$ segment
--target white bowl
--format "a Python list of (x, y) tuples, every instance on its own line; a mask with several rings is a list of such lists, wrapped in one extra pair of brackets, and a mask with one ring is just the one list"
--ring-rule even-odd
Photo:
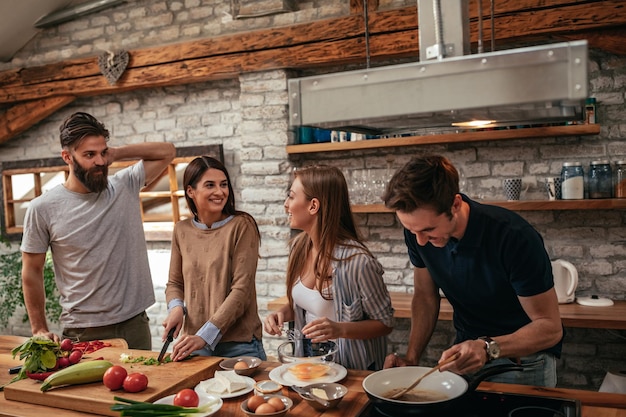
[[(213, 395), (208, 394), (198, 393), (199, 399), (199, 403), (198, 408), (209, 403), (214, 403), (211, 407), (208, 412), (200, 414), (193, 414), (194, 417), (207, 417), (212, 415), (219, 411), (223, 405), (223, 400), (219, 396)], [(175, 396), (175, 394), (158, 399), (152, 403), (157, 404), (162, 404), (173, 405), (173, 401)]]

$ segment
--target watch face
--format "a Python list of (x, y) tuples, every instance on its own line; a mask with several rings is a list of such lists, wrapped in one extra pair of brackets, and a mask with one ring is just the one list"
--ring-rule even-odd
[(492, 340), (493, 341), (489, 342), (489, 349), (488, 353), (489, 355), (492, 359), (496, 359), (499, 357), (500, 353), (500, 348), (496, 342)]
[(485, 342), (485, 348), (488, 359), (489, 360), (491, 360), (499, 358), (500, 354), (500, 348), (496, 341), (490, 338), (490, 337), (485, 336), (483, 337), (479, 337), (479, 339)]

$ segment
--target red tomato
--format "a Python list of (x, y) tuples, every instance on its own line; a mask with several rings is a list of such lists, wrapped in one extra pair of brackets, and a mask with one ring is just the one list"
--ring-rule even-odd
[(124, 390), (131, 393), (140, 392), (146, 389), (148, 385), (148, 379), (146, 375), (142, 373), (137, 372), (128, 375), (124, 380), (123, 385)]
[(74, 345), (71, 339), (65, 338), (67, 339), (63, 339), (60, 344), (60, 349), (63, 351), (70, 351), (73, 349)]
[(188, 388), (180, 391), (176, 394), (173, 400), (173, 405), (185, 407), (197, 407), (199, 404), (199, 395), (193, 390)]
[(122, 388), (125, 380), (128, 374), (125, 368), (118, 365), (114, 365), (106, 370), (103, 376), (103, 382), (105, 386), (111, 390), (118, 390)]
[(83, 353), (79, 350), (73, 350), (68, 357), (70, 364), (74, 364), (78, 363), (81, 359), (83, 355)]

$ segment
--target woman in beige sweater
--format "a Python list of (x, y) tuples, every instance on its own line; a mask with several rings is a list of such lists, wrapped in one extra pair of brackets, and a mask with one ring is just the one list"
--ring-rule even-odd
[(236, 210), (233, 190), (227, 170), (219, 160), (206, 156), (195, 158), (187, 167), (183, 179), (186, 200), (193, 217), (176, 223), (173, 231), (169, 279), (165, 291), (169, 314), (163, 324), (166, 335), (171, 328), (176, 328), (174, 336), (182, 335), (173, 348), (172, 360), (180, 360), (192, 353), (208, 356), (232, 357), (246, 355), (267, 359), (262, 344), (262, 328), (258, 313), (256, 298), (255, 277), (259, 254), (260, 236), (256, 222), (249, 214)]

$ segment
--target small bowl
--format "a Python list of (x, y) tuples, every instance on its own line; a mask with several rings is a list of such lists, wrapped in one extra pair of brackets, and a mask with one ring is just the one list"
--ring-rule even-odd
[(248, 409), (248, 402), (252, 396), (241, 403), (241, 409), (246, 415), (253, 416), (264, 416), (279, 417), (283, 416), (291, 409), (293, 405), (293, 401), (289, 397), (281, 395), (264, 395), (260, 396), (256, 395), (252, 397), (261, 397), (267, 402), (271, 397), (279, 398), (284, 405), (285, 406), (283, 410), (272, 413), (260, 414), (256, 414)]
[[(307, 339), (300, 341), (289, 341), (281, 344), (278, 348), (278, 358), (281, 363), (286, 364), (302, 361), (309, 361), (313, 360), (327, 362), (333, 362), (336, 354), (338, 350), (338, 346), (332, 341), (314, 343)], [(302, 344), (302, 349), (297, 349), (296, 346)]]
[(329, 404), (326, 406), (312, 398), (301, 394), (300, 395), (310, 406), (319, 411), (323, 411), (337, 407), (338, 403), (344, 398), (348, 391), (347, 387), (337, 383), (313, 383), (301, 388), (302, 391), (307, 392), (311, 395), (315, 395), (322, 392), (325, 393), (326, 399), (323, 395), (317, 395), (317, 396), (327, 400)]
[[(225, 359), (218, 365), (224, 370), (234, 370), (236, 374), (244, 376), (250, 376), (254, 374), (258, 369), (259, 365), (262, 363), (261, 359), (255, 357), (249, 356), (241, 356), (239, 357)], [(245, 368), (236, 369), (235, 366), (239, 363), (244, 363), (248, 366)]]
[(256, 395), (277, 394), (282, 390), (283, 386), (275, 381), (269, 380), (263, 380), (255, 383), (255, 387), (254, 385)]

